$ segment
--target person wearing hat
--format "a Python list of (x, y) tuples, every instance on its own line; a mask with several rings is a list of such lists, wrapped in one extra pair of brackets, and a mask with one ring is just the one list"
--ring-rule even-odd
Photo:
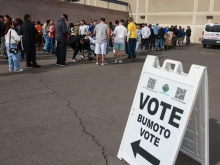
[(120, 63), (121, 65), (122, 61), (122, 58), (123, 52), (125, 49), (125, 44), (127, 33), (127, 29), (122, 25), (126, 22), (122, 19), (121, 21), (120, 19), (119, 26), (116, 26), (113, 33), (114, 37), (114, 44), (115, 56), (116, 60), (115, 58), (115, 63)]
[(125, 59), (132, 59), (133, 61), (136, 60), (136, 53), (135, 53), (137, 38), (136, 25), (135, 25), (133, 21), (132, 23), (132, 18), (130, 17), (127, 19), (128, 23), (128, 30), (127, 39), (128, 45), (128, 49), (129, 55), (128, 53), (128, 58)]
[(66, 53), (67, 37), (68, 31), (66, 23), (68, 20), (68, 15), (64, 14), (57, 20), (57, 22), (55, 26), (55, 36), (57, 43), (56, 53), (57, 55), (57, 63), (55, 64), (62, 66), (67, 66), (66, 61)]

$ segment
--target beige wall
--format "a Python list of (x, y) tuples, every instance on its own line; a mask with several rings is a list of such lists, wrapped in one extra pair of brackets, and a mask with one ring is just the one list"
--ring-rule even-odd
[[(198, 39), (202, 34), (204, 24), (208, 23), (208, 20), (206, 18), (207, 15), (212, 15), (214, 19), (210, 22), (216, 23), (220, 23), (220, 0), (120, 0), (129, 3), (129, 8), (120, 5), (104, 2), (100, 0), (86, 0), (87, 4), (96, 6), (101, 7), (119, 10), (124, 11), (129, 10), (131, 16), (133, 17), (135, 22), (140, 23), (149, 23), (153, 24), (157, 23), (170, 26), (171, 25), (180, 25), (184, 27), (189, 26), (192, 28), (192, 42), (199, 42)], [(144, 20), (139, 16), (145, 16)], [(83, 0), (77, 3), (82, 3), (85, 1)], [(120, 19), (120, 15), (119, 17), (118, 19)]]

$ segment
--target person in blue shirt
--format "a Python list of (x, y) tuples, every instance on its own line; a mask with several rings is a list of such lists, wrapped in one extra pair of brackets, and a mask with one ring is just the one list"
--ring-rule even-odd
[(153, 26), (154, 36), (152, 43), (153, 49), (157, 48), (156, 47), (155, 45), (157, 38), (158, 32), (160, 28), (158, 24), (157, 24)]
[(168, 32), (168, 31), (167, 27), (164, 27), (164, 34), (167, 34)]
[(179, 48), (181, 46), (182, 48), (183, 44), (183, 31), (181, 26), (179, 26), (178, 33), (178, 40)]

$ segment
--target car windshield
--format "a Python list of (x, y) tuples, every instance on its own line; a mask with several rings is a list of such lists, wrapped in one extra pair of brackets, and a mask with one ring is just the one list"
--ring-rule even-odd
[(220, 32), (220, 25), (206, 25), (205, 31), (206, 30), (208, 32)]

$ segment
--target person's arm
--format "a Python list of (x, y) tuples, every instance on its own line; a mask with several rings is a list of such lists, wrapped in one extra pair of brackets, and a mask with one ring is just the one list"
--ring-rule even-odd
[(62, 33), (64, 34), (68, 34), (67, 26), (66, 23), (63, 23), (62, 26)]
[(11, 31), (11, 35), (15, 40), (15, 41), (19, 42), (21, 40), (20, 37), (15, 30), (13, 30)]
[(79, 35), (81, 35), (81, 25), (79, 28)]
[(108, 25), (107, 29), (107, 33), (108, 41), (110, 41), (110, 35), (111, 31)]
[(96, 35), (96, 29), (95, 27), (93, 34)]
[(31, 31), (37, 35), (38, 33), (38, 32), (34, 25), (30, 22), (29, 25), (30, 23), (30, 27)]

